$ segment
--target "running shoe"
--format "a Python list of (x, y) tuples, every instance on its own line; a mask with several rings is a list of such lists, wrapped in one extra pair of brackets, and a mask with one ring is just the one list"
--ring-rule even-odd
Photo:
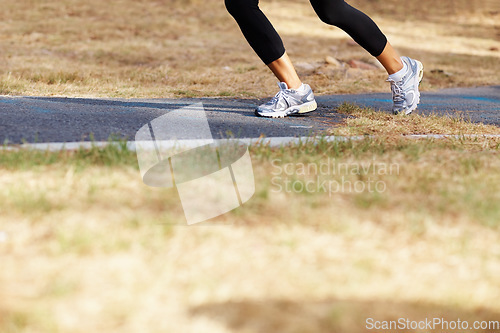
[(406, 71), (399, 82), (390, 77), (386, 80), (391, 83), (392, 96), (394, 104), (393, 105), (393, 113), (398, 114), (403, 113), (407, 115), (414, 111), (420, 101), (419, 83), (420, 83), (423, 77), (423, 66), (421, 62), (407, 57), (401, 57), (402, 61), (406, 64)]
[(255, 111), (256, 116), (275, 118), (281, 118), (293, 114), (301, 114), (310, 112), (316, 110), (317, 106), (312, 90), (309, 85), (305, 84), (300, 88), (295, 90), (293, 89), (288, 89), (287, 84), (283, 82), (279, 82), (278, 84), (280, 91), (268, 102), (258, 107)]

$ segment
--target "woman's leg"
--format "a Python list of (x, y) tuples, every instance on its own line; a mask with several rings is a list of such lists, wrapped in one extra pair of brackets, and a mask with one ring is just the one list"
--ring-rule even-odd
[(386, 62), (392, 70), (392, 66), (387, 59), (392, 58), (395, 52), (388, 44), (386, 37), (372, 19), (365, 14), (346, 3), (344, 0), (310, 0), (313, 7), (319, 18), (327, 24), (336, 26), (343, 30), (348, 34), (360, 45), (374, 57), (381, 57), (382, 61)]
[(286, 52), (283, 56), (267, 65), (278, 79), (281, 82), (285, 82), (288, 88), (292, 89), (296, 89), (300, 87), (302, 83), (297, 74), (293, 65)]
[(389, 75), (393, 74), (403, 69), (403, 64), (400, 56), (397, 52), (392, 46), (388, 41), (383, 51), (380, 55), (376, 57), (378, 60), (384, 67)]
[(347, 33), (359, 44), (373, 56), (377, 58), (389, 74), (388, 80), (391, 84), (391, 88), (393, 95), (393, 112), (396, 114), (401, 113), (408, 114), (415, 110), (420, 100), (420, 93), (418, 87), (423, 75), (423, 67), (420, 62), (406, 57), (400, 57), (374, 22), (365, 14), (349, 5), (343, 0), (309, 0), (320, 19), (326, 23), (332, 25), (339, 27)]
[(270, 22), (258, 6), (259, 0), (225, 0), (225, 5), (229, 13), (234, 17), (247, 41), (264, 63), (267, 65), (283, 56), (285, 52), (284, 46), (280, 37)]
[[(359, 44), (380, 61), (390, 75), (389, 80), (393, 86), (394, 112), (398, 113), (403, 111), (408, 114), (415, 109), (420, 98), (407, 98), (407, 91), (411, 91), (413, 96), (419, 96), (418, 85), (422, 77), (422, 64), (406, 57), (404, 63), (411, 66), (404, 65), (402, 60), (375, 23), (365, 14), (349, 5), (343, 0), (309, 0), (320, 19), (328, 24), (337, 26), (346, 32)], [(298, 98), (303, 95), (314, 98), (309, 86), (302, 85), (293, 66), (286, 53), (280, 37), (258, 6), (258, 0), (225, 0), (225, 5), (229, 12), (235, 19), (248, 42), (257, 54), (269, 67), (280, 81), (285, 82), (286, 86), (280, 84), (280, 90), (287, 88), (298, 89), (292, 93), (297, 93)], [(264, 107), (266, 114), (274, 113), (280, 104), (277, 99), (273, 99), (274, 104)], [(410, 88), (401, 88), (407, 83), (396, 81), (401, 78), (409, 78), (414, 81)], [(284, 110), (278, 116), (290, 114), (289, 110)], [(309, 107), (297, 112), (307, 112), (311, 111)], [(298, 99), (296, 103), (302, 103), (306, 100)], [(402, 89), (403, 93), (394, 94)], [(277, 94), (281, 99), (284, 94)], [(403, 104), (398, 102), (405, 99)], [(413, 76), (420, 78), (413, 80)], [(259, 116), (264, 114), (258, 112)], [(396, 85), (401, 86), (397, 89)], [(290, 104), (288, 100), (286, 105)]]
[[(286, 53), (281, 39), (272, 25), (258, 6), (258, 0), (225, 0), (225, 4), (230, 14), (234, 17), (248, 42), (257, 54), (281, 82), (285, 82), (291, 88), (299, 88), (301, 82), (292, 64)], [(352, 7), (342, 0), (311, 0), (311, 3), (321, 20), (329, 24), (337, 26), (346, 31), (356, 41), (381, 62), (390, 75), (402, 69), (403, 65), (399, 56), (389, 43), (378, 27), (367, 15)]]
[(258, 0), (225, 0), (225, 4), (227, 9), (237, 22), (242, 32), (250, 45), (261, 59), (271, 70), (279, 80), (280, 90), (272, 100), (260, 106), (256, 110), (256, 114), (260, 116), (273, 118), (282, 117), (297, 113), (305, 113), (314, 111), (317, 107), (312, 90), (307, 84), (302, 84), (286, 52), (281, 39), (276, 31), (266, 17), (258, 7)]
[(295, 89), (301, 86), (301, 82), (286, 52), (283, 44), (281, 38), (267, 18), (258, 6), (259, 0), (225, 0), (225, 4), (228, 11), (235, 19), (245, 37), (250, 45), (261, 59), (271, 70), (280, 81), (286, 83), (289, 88)]

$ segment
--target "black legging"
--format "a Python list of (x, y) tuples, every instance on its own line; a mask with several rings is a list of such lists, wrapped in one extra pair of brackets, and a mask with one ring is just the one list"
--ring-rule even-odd
[[(318, 16), (325, 23), (339, 27), (347, 33), (373, 56), (379, 56), (382, 52), (386, 45), (387, 41), (385, 36), (374, 22), (365, 14), (349, 5), (343, 0), (309, 0)], [(278, 59), (284, 54), (285, 50), (282, 40), (270, 22), (258, 6), (260, 0), (225, 0), (226, 7), (230, 14), (234, 17), (243, 33), (250, 45), (266, 65)]]

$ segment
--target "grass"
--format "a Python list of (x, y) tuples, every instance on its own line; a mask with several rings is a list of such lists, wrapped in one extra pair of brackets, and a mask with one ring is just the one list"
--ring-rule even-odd
[[(152, 2), (125, 0), (106, 2), (99, 1), (53, 0), (40, 2), (5, 0), (0, 15), (0, 94), (14, 95), (112, 97), (187, 97), (214, 96), (252, 98), (268, 97), (276, 88), (274, 77), (253, 53), (242, 36), (235, 22), (226, 11), (222, 2), (213, 0), (199, 1), (158, 0)], [(418, 10), (403, 10), (416, 5), (408, 3), (403, 6), (396, 0), (382, 1), (353, 1), (352, 4), (369, 14), (380, 26), (395, 47), (403, 53), (423, 61), (426, 71), (422, 89), (427, 90), (448, 87), (498, 84), (500, 57), (498, 35), (499, 12), (495, 2), (446, 0), (437, 5), (429, 0), (419, 1)], [(288, 51), (294, 61), (303, 80), (312, 86), (318, 94), (388, 91), (384, 70), (360, 70), (348, 67), (347, 62), (352, 59), (374, 61), (365, 51), (351, 42), (345, 33), (320, 22), (307, 1), (276, 1), (262, 1), (261, 6), (282, 36)], [(343, 66), (335, 67), (325, 61), (327, 55), (338, 59)]]
[(5, 332), (163, 332), (167, 331), (196, 332), (256, 332), (267, 331), (362, 332), (367, 317), (385, 320), (402, 317), (417, 320), (433, 316), (454, 320), (497, 320), (500, 309), (497, 273), (500, 268), (499, 210), (500, 176), (500, 138), (452, 138), (440, 140), (412, 140), (401, 137), (377, 136), (355, 141), (304, 143), (273, 149), (263, 146), (250, 147), (256, 184), (255, 196), (242, 207), (195, 227), (187, 227), (176, 191), (171, 189), (153, 189), (142, 184), (134, 154), (119, 144), (67, 152), (0, 151), (0, 231), (4, 236), (0, 246), (0, 331)]
[[(330, 134), (365, 136), (359, 140), (307, 143), (275, 148), (257, 145), (250, 147), (256, 186), (254, 197), (240, 208), (194, 227), (187, 227), (177, 190), (145, 187), (140, 178), (136, 157), (121, 140), (105, 147), (57, 152), (0, 149), (0, 333), (103, 332), (364, 332), (367, 317), (377, 320), (443, 318), (450, 320), (499, 320), (500, 224), (500, 139), (481, 134), (500, 134), (497, 127), (471, 123), (460, 115), (399, 117), (345, 103), (337, 111), (349, 116)], [(251, 51), (221, 3), (210, 0), (102, 1), (51, 0), (42, 2), (6, 0), (0, 13), (0, 93), (14, 95), (52, 95), (106, 97), (264, 97), (275, 89), (275, 80)], [(395, 0), (351, 2), (374, 18), (401, 52), (422, 60), (426, 67), (423, 90), (455, 86), (498, 84), (499, 60), (498, 13), (493, 2), (466, 1), (418, 2), (403, 5)], [(260, 4), (281, 33), (302, 77), (320, 94), (387, 90), (384, 71), (361, 71), (344, 65), (351, 59), (372, 61), (360, 47), (352, 44), (344, 33), (320, 23), (308, 3), (277, 0)], [(445, 139), (408, 139), (404, 134), (457, 134)], [(338, 68), (324, 62), (329, 55), (345, 64)]]
[(428, 115), (420, 114), (412, 114), (408, 116), (403, 115), (395, 116), (386, 112), (381, 111), (377, 111), (371, 108), (363, 108), (353, 104), (345, 102), (335, 110), (340, 114), (350, 115), (344, 121), (343, 125), (329, 130), (332, 134), (345, 136), (366, 135), (382, 135), (389, 136), (429, 134), (462, 135), (500, 135), (500, 130), (497, 126), (478, 123), (474, 123), (459, 113), (451, 113), (445, 116), (433, 114)]

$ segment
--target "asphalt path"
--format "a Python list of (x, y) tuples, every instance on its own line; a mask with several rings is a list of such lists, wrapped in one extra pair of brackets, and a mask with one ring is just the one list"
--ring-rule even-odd
[[(133, 140), (137, 131), (145, 124), (164, 114), (197, 103), (202, 103), (214, 138), (234, 137), (238, 138), (277, 137), (292, 137), (323, 134), (328, 129), (342, 122), (345, 116), (335, 112), (336, 108), (345, 101), (362, 106), (369, 106), (381, 112), (390, 112), (392, 102), (390, 93), (374, 93), (368, 94), (317, 96), (318, 110), (304, 116), (296, 116), (279, 119), (258, 118), (254, 114), (255, 107), (266, 100), (251, 100), (210, 98), (190, 99), (103, 99), (40, 97), (20, 97), (0, 96), (0, 141), (8, 144), (52, 142), (106, 141), (111, 136)], [(472, 121), (500, 126), (500, 86), (446, 89), (435, 92), (423, 92), (417, 114), (452, 114), (461, 113)]]

